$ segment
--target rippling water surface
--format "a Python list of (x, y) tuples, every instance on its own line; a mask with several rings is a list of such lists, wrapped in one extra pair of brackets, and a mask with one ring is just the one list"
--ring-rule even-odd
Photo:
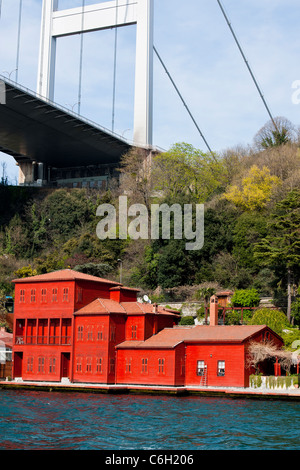
[(96, 395), (90, 394), (0, 390), (0, 449), (53, 450), (153, 450), (157, 449), (178, 450), (299, 450), (299, 426), (300, 404), (290, 401), (263, 401), (221, 398), (116, 395)]

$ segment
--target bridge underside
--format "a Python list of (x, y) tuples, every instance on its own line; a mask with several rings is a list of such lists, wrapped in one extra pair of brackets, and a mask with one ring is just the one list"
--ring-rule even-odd
[(104, 180), (109, 171), (119, 165), (121, 156), (127, 152), (132, 147), (125, 140), (94, 124), (50, 102), (45, 101), (27, 90), (1, 77), (1, 82), (5, 82), (5, 103), (0, 104), (0, 151), (13, 156), (19, 165), (20, 169), (19, 184), (49, 184), (60, 180), (66, 182), (70, 181), (90, 180), (99, 176)]

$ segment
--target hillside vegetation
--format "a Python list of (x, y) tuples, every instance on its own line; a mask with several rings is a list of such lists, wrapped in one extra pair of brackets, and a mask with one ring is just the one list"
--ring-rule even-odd
[[(151, 166), (143, 164), (144, 155), (136, 150), (123, 157), (120, 185), (113, 183), (108, 191), (104, 192), (88, 189), (43, 189), (14, 187), (4, 184), (0, 186), (1, 209), (0, 218), (0, 289), (8, 294), (13, 294), (12, 278), (52, 271), (68, 267), (119, 281), (120, 263), (122, 259), (122, 283), (137, 287), (160, 302), (193, 299), (196, 291), (203, 286), (214, 286), (219, 289), (256, 289), (260, 296), (273, 298), (276, 305), (291, 313), (294, 321), (299, 323), (297, 292), (300, 276), (300, 156), (298, 136), (292, 125), (285, 122), (279, 134), (267, 125), (258, 133), (252, 147), (228, 149), (220, 155), (205, 153), (185, 143), (175, 144), (169, 151), (152, 157)], [(143, 204), (150, 212), (151, 204), (199, 204), (204, 204), (205, 210), (204, 247), (200, 250), (186, 251), (184, 239), (144, 239), (132, 240), (129, 236), (126, 240), (114, 239), (100, 240), (95, 233), (99, 219), (95, 213), (100, 204), (109, 203), (118, 208), (118, 197), (123, 194), (128, 194), (128, 204)]]

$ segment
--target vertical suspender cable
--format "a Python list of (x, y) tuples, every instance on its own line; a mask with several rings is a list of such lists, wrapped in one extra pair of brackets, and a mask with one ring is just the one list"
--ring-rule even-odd
[(83, 40), (84, 32), (83, 34), (84, 22), (84, 14), (85, 0), (82, 0), (82, 15), (81, 28), (80, 47), (80, 55), (79, 74), (79, 79), (78, 98), (78, 113), (80, 116), (81, 108), (81, 98), (82, 78), (82, 73), (83, 53)]
[(271, 113), (263, 95), (252, 71), (248, 61), (245, 56), (243, 51), (237, 38), (230, 22), (228, 18), (222, 5), (220, 0), (217, 0), (218, 3), (226, 21), (228, 25), (236, 43), (243, 58), (251, 76), (257, 89), (266, 109), (275, 128), (278, 132), (278, 129), (274, 119)]
[(112, 108), (112, 132), (114, 132), (115, 116), (115, 106), (116, 86), (116, 77), (117, 57), (117, 45), (118, 31), (117, 27), (118, 21), (118, 0), (116, 0), (116, 4), (115, 29), (114, 53), (114, 59), (113, 80), (113, 87)]
[(19, 7), (19, 13), (18, 32), (17, 47), (16, 66), (16, 81), (18, 84), (18, 77), (19, 63), (20, 45), (21, 28), (22, 14), (22, 0), (20, 0)]

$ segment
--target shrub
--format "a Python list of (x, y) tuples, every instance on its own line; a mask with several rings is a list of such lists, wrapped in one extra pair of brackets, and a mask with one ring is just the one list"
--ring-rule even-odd
[(260, 297), (256, 289), (239, 289), (241, 290), (236, 290), (231, 299), (231, 302), (232, 306), (237, 307), (254, 307), (258, 306), (260, 301)]
[(241, 311), (231, 310), (227, 310), (225, 314), (225, 325), (238, 325), (240, 324), (241, 316)]
[(266, 325), (279, 335), (284, 328), (289, 326), (289, 322), (288, 322), (287, 318), (283, 312), (279, 310), (267, 308), (262, 308), (257, 310), (256, 310), (252, 318), (249, 322), (249, 324), (256, 325)]
[(194, 318), (191, 316), (185, 316), (183, 317), (182, 317), (179, 323), (181, 325), (194, 325)]

